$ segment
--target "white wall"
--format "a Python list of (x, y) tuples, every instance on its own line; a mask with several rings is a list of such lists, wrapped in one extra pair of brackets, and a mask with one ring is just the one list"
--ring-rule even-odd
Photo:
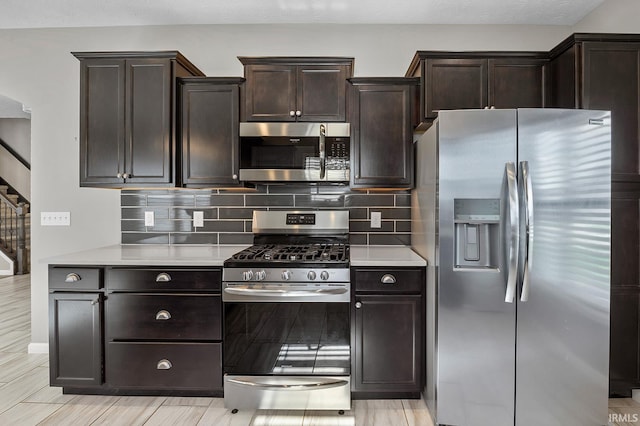
[(0, 139), (10, 146), (17, 153), (28, 162), (30, 162), (31, 150), (31, 126), (30, 119), (20, 118), (3, 118), (0, 114)]
[(573, 27), (573, 32), (594, 32), (617, 33), (640, 33), (640, 1), (636, 0), (607, 0), (588, 15), (580, 22)]
[(393, 26), (351, 25), (267, 25), (219, 26), (138, 27), (86, 29), (0, 30), (0, 49), (3, 53), (3, 65), (0, 69), (0, 93), (32, 107), (32, 213), (35, 219), (41, 211), (71, 211), (71, 227), (40, 227), (36, 219), (32, 225), (32, 343), (47, 343), (47, 270), (43, 259), (51, 256), (119, 242), (120, 238), (119, 190), (78, 188), (79, 75), (78, 61), (68, 52), (75, 51), (131, 50), (179, 50), (209, 76), (242, 76), (242, 67), (236, 56), (258, 56), (277, 55), (300, 56), (335, 55), (355, 57), (355, 75), (360, 76), (403, 76), (416, 50), (548, 50), (571, 33), (571, 28), (554, 26), (442, 26), (400, 25)]

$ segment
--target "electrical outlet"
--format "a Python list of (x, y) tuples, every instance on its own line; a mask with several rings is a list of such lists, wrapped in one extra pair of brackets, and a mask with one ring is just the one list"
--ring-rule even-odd
[(41, 226), (70, 226), (70, 212), (41, 212)]
[(202, 227), (204, 226), (203, 220), (204, 221), (203, 211), (194, 211), (193, 214), (193, 228)]
[(370, 227), (373, 228), (381, 228), (381, 212), (373, 212), (372, 210), (371, 214), (370, 223)]
[(152, 211), (145, 211), (145, 216), (144, 214), (145, 222), (145, 226), (149, 227), (153, 227), (154, 225), (154, 212)]

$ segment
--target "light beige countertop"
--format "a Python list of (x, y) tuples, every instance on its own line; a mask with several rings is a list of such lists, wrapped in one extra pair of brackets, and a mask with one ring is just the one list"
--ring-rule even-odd
[[(196, 246), (168, 245), (112, 245), (58, 256), (45, 259), (41, 263), (57, 265), (69, 265), (158, 266), (222, 266), (224, 261), (248, 246), (241, 245)], [(408, 247), (404, 246), (364, 246), (352, 245), (350, 249), (350, 266), (425, 266), (427, 262)]]
[(246, 245), (188, 246), (176, 245), (113, 245), (44, 259), (42, 263), (64, 265), (110, 265), (117, 266), (121, 265), (158, 266), (222, 266), (224, 261), (236, 253), (249, 246)]
[(409, 247), (405, 246), (378, 246), (350, 245), (350, 266), (396, 266), (400, 267), (415, 266), (426, 266), (427, 262)]

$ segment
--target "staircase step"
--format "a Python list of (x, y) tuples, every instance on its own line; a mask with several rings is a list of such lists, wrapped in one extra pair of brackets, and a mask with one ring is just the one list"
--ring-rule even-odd
[(8, 190), (8, 186), (6, 185), (0, 185), (0, 192), (6, 194)]

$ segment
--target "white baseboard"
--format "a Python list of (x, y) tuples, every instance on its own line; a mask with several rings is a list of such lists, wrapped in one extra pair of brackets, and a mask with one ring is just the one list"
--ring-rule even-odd
[(29, 343), (27, 352), (30, 354), (41, 354), (43, 353), (48, 354), (49, 352), (49, 344), (47, 343), (35, 343), (31, 342), (33, 343)]

